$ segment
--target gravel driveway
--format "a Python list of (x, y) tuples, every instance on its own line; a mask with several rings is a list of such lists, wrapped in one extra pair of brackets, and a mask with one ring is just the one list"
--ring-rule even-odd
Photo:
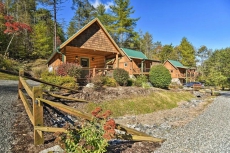
[[(167, 139), (160, 148), (154, 152), (161, 153), (196, 153), (216, 152), (221, 153), (230, 153), (230, 92), (223, 92), (221, 96), (217, 97), (215, 101), (199, 116), (191, 122), (186, 125), (186, 126), (174, 129), (168, 131), (164, 131), (163, 137)], [(10, 145), (12, 141), (11, 132), (15, 114), (14, 113), (12, 107), (17, 101), (17, 87), (18, 81), (12, 81), (0, 80), (0, 110), (1, 114), (0, 123), (0, 152), (10, 152)]]
[(194, 120), (185, 126), (169, 132), (165, 137), (167, 141), (163, 143), (161, 147), (155, 152), (158, 153), (230, 153), (230, 92), (223, 92), (221, 96), (216, 98), (216, 100), (208, 107), (204, 113), (199, 116)]
[(0, 80), (0, 110), (1, 114), (0, 121), (0, 152), (9, 152), (10, 148), (11, 140), (11, 129), (13, 123), (14, 113), (14, 112), (10, 111), (12, 110), (11, 108), (13, 103), (16, 103), (17, 95), (17, 87), (18, 81), (14, 81)]
[[(13, 132), (11, 127), (12, 127), (14, 120), (15, 113), (12, 108), (14, 104), (14, 106), (15, 106), (17, 102), (17, 91), (18, 81), (6, 80), (0, 80), (0, 111), (1, 115), (0, 120), (0, 152), (2, 153), (6, 152), (8, 153), (11, 148), (12, 137), (12, 132)], [(29, 81), (28, 83), (30, 84), (37, 85), (35, 82)]]

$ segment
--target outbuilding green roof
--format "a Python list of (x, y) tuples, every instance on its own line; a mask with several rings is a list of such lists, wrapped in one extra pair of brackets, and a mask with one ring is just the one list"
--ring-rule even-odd
[(145, 59), (149, 59), (140, 51), (134, 50), (125, 48), (121, 48), (125, 53), (125, 54), (131, 58)]
[(182, 66), (184, 65), (178, 61), (172, 60), (168, 60), (174, 67), (187, 68), (186, 66)]

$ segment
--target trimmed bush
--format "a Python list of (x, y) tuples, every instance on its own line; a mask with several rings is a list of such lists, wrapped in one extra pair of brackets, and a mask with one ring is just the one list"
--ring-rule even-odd
[(114, 69), (113, 73), (113, 77), (116, 81), (118, 84), (122, 86), (123, 85), (127, 85), (129, 77), (129, 73), (125, 70), (120, 68), (115, 68), (117, 69)]
[[(50, 83), (61, 86), (66, 87), (72, 89), (77, 89), (78, 87), (78, 85), (76, 83), (76, 79), (74, 77), (66, 76), (57, 76), (53, 73), (47, 72), (49, 71), (44, 71), (41, 75), (42, 80), (43, 80)], [(57, 90), (57, 88), (49, 85), (43, 84), (42, 83), (42, 88), (49, 91), (52, 90)]]
[(168, 87), (171, 82), (171, 75), (167, 68), (166, 68), (162, 65), (158, 65), (154, 66), (150, 69), (149, 78), (150, 81), (154, 87), (163, 88), (168, 88)]
[(138, 77), (137, 75), (136, 81), (135, 79), (134, 85), (138, 87), (142, 87), (144, 83), (145, 85), (148, 81), (148, 80), (146, 75), (139, 75)]
[(101, 79), (103, 79), (102, 82), (103, 80), (103, 85), (110, 87), (116, 87), (117, 85), (116, 80), (113, 78), (106, 76)]
[(60, 76), (67, 76), (67, 75), (72, 77), (79, 78), (80, 78), (81, 72), (81, 68), (82, 68), (79, 64), (71, 63), (64, 63), (62, 64), (57, 67), (56, 74)]

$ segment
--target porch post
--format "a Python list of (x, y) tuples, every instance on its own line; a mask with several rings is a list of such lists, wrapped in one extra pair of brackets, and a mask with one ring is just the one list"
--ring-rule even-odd
[(96, 68), (94, 66), (93, 71), (92, 77), (94, 77), (96, 74)]
[(144, 60), (142, 60), (141, 63), (141, 72), (143, 76), (143, 64)]
[(118, 54), (116, 54), (116, 68), (119, 68), (118, 59)]
[(186, 84), (187, 82), (187, 68), (186, 70)]

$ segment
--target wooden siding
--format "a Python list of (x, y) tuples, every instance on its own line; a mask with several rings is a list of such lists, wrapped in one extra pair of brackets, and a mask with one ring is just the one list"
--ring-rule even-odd
[(169, 71), (171, 75), (172, 78), (179, 78), (180, 73), (179, 69), (176, 69), (171, 63), (167, 61), (164, 65)]
[(167, 61), (167, 62), (164, 63), (164, 66), (168, 69), (170, 73), (172, 78), (174, 78), (185, 79), (182, 81), (183, 83), (186, 78), (188, 82), (193, 81), (195, 81), (195, 79), (197, 76), (195, 69), (191, 69), (187, 70), (187, 74), (186, 71), (186, 69), (185, 68), (181, 68), (179, 67), (176, 69), (171, 63)]
[(100, 27), (97, 23), (94, 23), (84, 31), (77, 37), (71, 41), (68, 45), (68, 46), (72, 46), (82, 48), (90, 49), (94, 50), (98, 51), (97, 50), (114, 53), (119, 53), (119, 52), (113, 44), (105, 33)]
[[(66, 53), (66, 62), (73, 63), (77, 63), (81, 65), (80, 60), (82, 58), (88, 58), (89, 60), (89, 65), (90, 67), (88, 68), (105, 68), (105, 56), (94, 54), (93, 55), (94, 51), (90, 51), (93, 53), (89, 54), (88, 52), (84, 53), (84, 51), (82, 52), (78, 51), (78, 49), (74, 50), (68, 49), (68, 51)], [(78, 59), (77, 60), (79, 61), (76, 61), (76, 55)]]
[(48, 66), (53, 66), (51, 67), (55, 68), (59, 65), (63, 63), (62, 61), (62, 57), (61, 54), (57, 54), (49, 61)]

